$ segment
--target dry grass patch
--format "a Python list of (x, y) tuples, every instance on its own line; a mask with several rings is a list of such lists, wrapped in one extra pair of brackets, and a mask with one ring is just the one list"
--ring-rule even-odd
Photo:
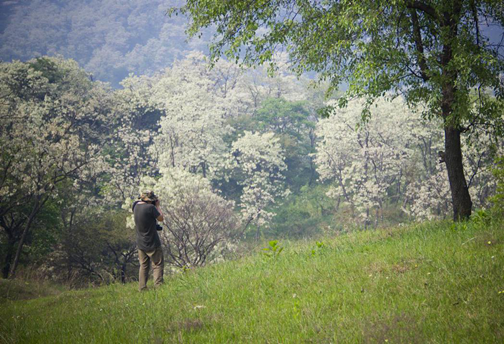
[(425, 339), (421, 327), (423, 319), (418, 319), (409, 314), (403, 312), (388, 318), (383, 318), (382, 315), (377, 314), (363, 323), (363, 341), (366, 343), (424, 343)]

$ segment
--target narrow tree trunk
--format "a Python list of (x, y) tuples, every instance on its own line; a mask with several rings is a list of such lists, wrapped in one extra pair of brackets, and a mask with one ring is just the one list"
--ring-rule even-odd
[(370, 216), (370, 210), (368, 206), (366, 209), (366, 218), (364, 223), (365, 227), (363, 228), (367, 230), (370, 225), (371, 222), (369, 218)]
[(62, 213), (62, 220), (64, 224), (65, 231), (64, 244), (64, 249), (66, 254), (67, 276), (67, 280), (69, 283), (72, 277), (72, 272), (73, 268), (72, 263), (70, 239), (72, 235), (73, 223), (76, 211), (74, 207), (70, 212), (70, 218), (66, 222), (66, 216)]
[(10, 273), (10, 278), (14, 278), (15, 274), (19, 261), (19, 260), (26, 237), (37, 214), (41, 207), (45, 203), (45, 199), (42, 203), (39, 197), (37, 197), (36, 201), (28, 218), (24, 229), (19, 241), (15, 256), (12, 265)]
[(15, 249), (16, 242), (18, 241), (18, 234), (19, 228), (21, 228), (24, 222), (24, 220), (15, 221), (13, 220), (9, 223), (4, 217), (0, 217), (0, 227), (4, 229), (7, 236), (7, 244), (6, 251), (2, 268), (2, 277), (6, 279), (9, 277), (11, 265)]
[(204, 178), (206, 178), (206, 173), (207, 175), (206, 170), (206, 164), (204, 161), (202, 164), (202, 173)]
[(28, 220), (28, 221), (24, 229), (20, 239), (18, 245), (14, 258), (11, 269), (10, 274), (10, 278), (14, 278), (15, 277), (15, 273), (19, 262), (19, 260), (25, 240), (28, 232), (31, 226), (32, 221), (34, 216)]
[(125, 257), (124, 256), (124, 260), (121, 266), (121, 283), (124, 284), (126, 283), (126, 271), (127, 261)]
[(450, 126), (445, 127), (445, 128), (445, 161), (447, 169), (453, 205), (453, 209), (454, 213), (453, 217), (455, 221), (467, 220), (470, 217), (472, 209), (472, 203), (465, 178), (464, 173), (461, 147), (460, 130), (459, 130)]
[(2, 275), (5, 280), (9, 277), (10, 268), (15, 246), (15, 241), (14, 237), (9, 237), (7, 243), (7, 250), (2, 271)]

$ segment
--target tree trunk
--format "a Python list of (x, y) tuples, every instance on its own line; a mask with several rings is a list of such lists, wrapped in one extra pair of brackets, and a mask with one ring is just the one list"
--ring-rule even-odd
[(125, 257), (124, 256), (124, 260), (121, 266), (121, 283), (124, 284), (126, 283), (126, 273), (127, 261)]
[(12, 257), (13, 256), (15, 243), (16, 241), (14, 237), (9, 236), (7, 243), (7, 250), (2, 271), (2, 275), (4, 279), (7, 279), (9, 276), (10, 269)]
[(463, 167), (462, 153), (461, 148), (460, 130), (447, 125), (445, 128), (445, 159), (452, 198), (454, 216), (453, 214), (454, 221), (459, 221), (468, 219), (470, 217), (472, 209), (472, 203), (465, 178)]
[(458, 25), (462, 8), (462, 1), (458, 0), (453, 0), (451, 9), (447, 9), (442, 15), (441, 28), (446, 30), (447, 35), (440, 58), (440, 61), (443, 68), (442, 76), (444, 80), (442, 87), (441, 113), (444, 120), (445, 142), (445, 155), (444, 159), (446, 163), (454, 213), (453, 215), (454, 221), (462, 221), (470, 218), (472, 207), (472, 203), (465, 178), (463, 168), (463, 161), (462, 157), (460, 131), (459, 127), (461, 118), (453, 113), (457, 90), (456, 84), (459, 72), (451, 66), (454, 56), (453, 44), (458, 35)]
[(21, 220), (15, 221), (13, 217), (10, 222), (3, 217), (0, 217), (0, 227), (4, 229), (7, 236), (7, 244), (2, 271), (2, 278), (8, 278), (9, 276), (12, 261), (15, 250), (15, 246), (18, 240), (19, 235), (18, 234), (19, 230), (22, 226), (25, 220)]
[(40, 195), (36, 199), (31, 212), (27, 220), (25, 227), (21, 236), (19, 242), (11, 269), (10, 274), (10, 278), (14, 278), (15, 274), (19, 261), (19, 260), (26, 237), (36, 216), (43, 205), (48, 198), (41, 202), (40, 199)]
[(19, 260), (25, 240), (28, 232), (30, 228), (34, 217), (30, 216), (30, 218), (27, 223), (20, 238), (16, 252), (12, 265), (10, 273), (10, 277), (11, 279), (15, 277), (15, 273), (19, 262)]

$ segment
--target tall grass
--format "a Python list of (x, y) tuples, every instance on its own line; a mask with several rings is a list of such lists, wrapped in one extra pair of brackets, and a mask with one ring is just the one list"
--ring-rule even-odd
[(381, 343), (504, 343), (504, 234), (501, 222), (488, 219), (457, 225), (448, 222), (423, 224), (376, 231), (352, 233), (318, 242), (278, 242), (284, 249), (278, 254), (256, 254), (239, 260), (206, 267), (169, 277), (160, 289), (139, 293), (136, 284), (116, 285), (94, 289), (66, 292), (53, 296), (24, 301), (6, 301), (0, 312), (0, 342), (11, 343), (236, 343), (356, 343), (360, 342)]

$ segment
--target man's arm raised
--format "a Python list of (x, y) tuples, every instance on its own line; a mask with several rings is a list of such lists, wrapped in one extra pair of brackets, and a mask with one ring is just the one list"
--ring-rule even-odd
[(158, 221), (162, 222), (164, 219), (164, 217), (160, 207), (160, 202), (158, 199), (155, 203), (155, 206), (158, 211), (160, 215), (157, 218)]

